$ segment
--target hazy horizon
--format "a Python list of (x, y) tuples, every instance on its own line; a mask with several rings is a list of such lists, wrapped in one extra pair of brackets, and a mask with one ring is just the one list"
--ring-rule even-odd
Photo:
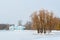
[(53, 13), (58, 17), (60, 17), (60, 13), (59, 15), (60, 11), (59, 9), (60, 9), (59, 3), (60, 5), (60, 1), (58, 0), (0, 0), (0, 23), (2, 23), (7, 24), (5, 23), (12, 24), (17, 24), (18, 22), (18, 20), (22, 20), (23, 25), (25, 23), (27, 23), (25, 22), (30, 20), (30, 17), (29, 16), (35, 11), (37, 11), (41, 9), (42, 8), (55, 12)]

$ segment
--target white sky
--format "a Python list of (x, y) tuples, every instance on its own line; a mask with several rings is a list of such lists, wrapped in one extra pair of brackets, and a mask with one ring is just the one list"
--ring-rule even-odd
[(37, 11), (41, 9), (42, 8), (46, 9), (51, 10), (55, 13), (56, 16), (60, 17), (60, 0), (0, 0), (0, 23), (6, 23), (13, 24), (17, 24), (18, 22), (18, 20), (22, 20), (23, 21), (23, 25), (26, 21), (30, 20), (29, 16), (35, 11)]

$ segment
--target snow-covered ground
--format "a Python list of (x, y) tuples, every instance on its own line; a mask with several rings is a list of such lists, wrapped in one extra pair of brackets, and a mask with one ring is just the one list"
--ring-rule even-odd
[(54, 29), (51, 33), (41, 34), (37, 34), (35, 30), (33, 37), (33, 40), (60, 40), (60, 31), (56, 31)]
[(50, 33), (43, 35), (45, 34), (39, 34), (34, 30), (26, 30), (14, 31), (1, 31), (0, 29), (0, 40), (60, 40), (60, 31), (53, 31)]

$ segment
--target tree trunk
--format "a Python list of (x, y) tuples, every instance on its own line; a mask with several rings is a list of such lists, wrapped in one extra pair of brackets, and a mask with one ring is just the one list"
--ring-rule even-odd
[(39, 29), (37, 29), (38, 34), (39, 33)]

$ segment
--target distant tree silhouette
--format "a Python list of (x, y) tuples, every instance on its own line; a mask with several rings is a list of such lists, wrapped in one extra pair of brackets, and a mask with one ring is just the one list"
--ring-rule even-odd
[(22, 26), (22, 21), (20, 19), (18, 22), (18, 26)]
[(32, 29), (31, 25), (33, 24), (29, 21), (27, 21), (25, 25), (24, 25), (26, 30), (31, 30)]

